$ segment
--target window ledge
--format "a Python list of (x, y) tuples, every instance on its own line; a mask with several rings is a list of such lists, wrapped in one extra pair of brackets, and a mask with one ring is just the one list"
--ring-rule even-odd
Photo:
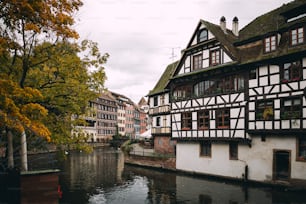
[(301, 162), (306, 162), (306, 158), (301, 157), (297, 157), (296, 160), (296, 161)]

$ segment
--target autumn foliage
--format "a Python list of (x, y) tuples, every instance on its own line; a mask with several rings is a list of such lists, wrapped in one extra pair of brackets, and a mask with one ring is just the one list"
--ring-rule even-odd
[(43, 97), (39, 91), (30, 87), (20, 88), (17, 83), (10, 80), (4, 79), (0, 79), (0, 108), (1, 106), (0, 115), (0, 125), (1, 129), (7, 128), (18, 132), (21, 134), (25, 129), (29, 130), (35, 134), (43, 137), (50, 141), (50, 136), (51, 134), (47, 127), (40, 122), (43, 118), (47, 116), (47, 110), (42, 106), (33, 101), (41, 100)]
[[(72, 115), (80, 115), (84, 113), (89, 100), (96, 98), (95, 89), (103, 88), (106, 77), (103, 66), (108, 56), (100, 54), (97, 44), (86, 39), (79, 46), (76, 41), (79, 37), (78, 33), (73, 29), (75, 22), (74, 16), (82, 5), (82, 0), (0, 0), (0, 130), (11, 131), (19, 134), (24, 131), (44, 138), (57, 144), (64, 144), (78, 142), (71, 134), (71, 127), (73, 126)], [(87, 71), (92, 67), (93, 72)]]

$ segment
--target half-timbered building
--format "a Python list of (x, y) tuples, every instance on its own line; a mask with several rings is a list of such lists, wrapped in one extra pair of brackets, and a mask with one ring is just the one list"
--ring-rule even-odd
[(176, 141), (171, 139), (171, 129), (170, 106), (170, 100), (169, 89), (166, 88), (171, 77), (176, 67), (177, 61), (173, 63), (168, 65), (164, 72), (155, 86), (148, 94), (149, 108), (149, 115), (151, 119), (151, 132), (154, 142), (154, 148), (155, 152), (160, 153), (175, 153), (175, 145)]
[[(177, 141), (176, 148), (176, 166), (179, 170), (240, 179), (248, 179), (261, 182), (269, 182), (273, 183), (281, 180), (289, 183), (298, 180), (306, 180), (306, 102), (305, 98), (306, 76), (306, 2), (302, 0), (296, 0), (261, 16), (257, 18), (239, 31), (237, 16), (232, 21), (232, 29), (227, 29), (226, 20), (223, 16), (218, 25), (200, 19), (186, 49), (182, 50), (182, 55), (166, 88), (170, 97), (171, 137)], [(154, 103), (154, 94), (152, 94), (150, 104)], [(159, 118), (160, 111), (154, 115)]]

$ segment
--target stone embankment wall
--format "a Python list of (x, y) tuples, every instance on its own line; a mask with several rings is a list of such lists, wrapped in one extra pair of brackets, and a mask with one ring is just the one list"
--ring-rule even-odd
[(147, 167), (152, 168), (156, 168), (170, 170), (175, 171), (176, 169), (176, 158), (174, 157), (167, 158), (159, 157), (142, 156), (136, 155), (126, 155), (125, 158), (125, 163), (130, 164)]

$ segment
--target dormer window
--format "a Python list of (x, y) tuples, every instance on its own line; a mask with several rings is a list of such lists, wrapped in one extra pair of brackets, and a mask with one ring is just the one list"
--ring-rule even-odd
[(198, 43), (208, 40), (208, 31), (205, 29), (203, 29), (199, 31), (198, 38)]
[(267, 52), (271, 52), (276, 50), (276, 43), (277, 39), (275, 35), (267, 37), (264, 40), (264, 45), (265, 45), (264, 50), (267, 54)]
[(299, 27), (299, 28), (292, 29), (290, 32), (291, 45), (294, 45), (292, 46), (304, 43), (304, 29), (303, 27)]

